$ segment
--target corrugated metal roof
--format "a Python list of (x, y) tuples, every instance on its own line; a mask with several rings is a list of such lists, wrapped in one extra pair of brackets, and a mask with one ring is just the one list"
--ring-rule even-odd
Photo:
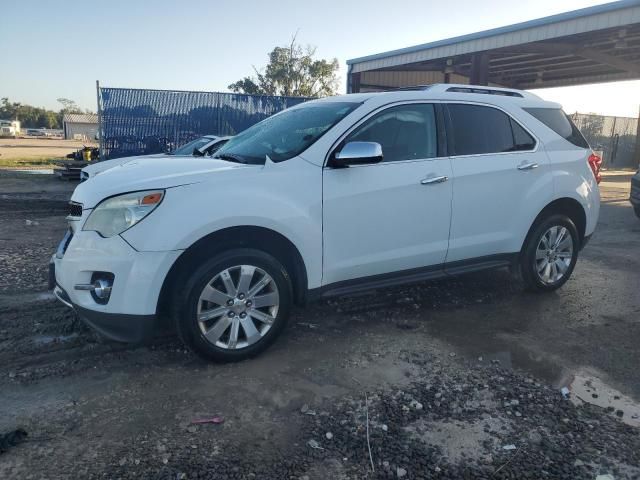
[(615, 2), (599, 5), (506, 26), (405, 48), (347, 60), (353, 73), (376, 69), (481, 51), (565, 36), (569, 34), (581, 33), (640, 22), (640, 0), (623, 0)]
[(98, 114), (65, 114), (63, 117), (63, 123), (93, 123), (98, 124)]

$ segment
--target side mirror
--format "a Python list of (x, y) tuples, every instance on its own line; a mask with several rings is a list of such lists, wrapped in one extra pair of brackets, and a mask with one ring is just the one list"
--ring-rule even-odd
[(193, 156), (197, 157), (204, 156), (204, 152), (203, 154), (199, 149), (195, 148), (194, 147), (192, 154)]
[(357, 165), (377, 163), (383, 161), (383, 154), (381, 145), (376, 142), (361, 142), (356, 141), (348, 143), (338, 152), (334, 156), (329, 165), (335, 168), (343, 168), (352, 165)]

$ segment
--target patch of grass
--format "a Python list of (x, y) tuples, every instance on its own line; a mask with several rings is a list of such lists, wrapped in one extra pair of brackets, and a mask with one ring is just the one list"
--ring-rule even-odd
[(0, 168), (29, 168), (34, 167), (38, 168), (47, 167), (53, 167), (55, 161), (63, 160), (65, 158), (37, 157), (15, 158), (7, 158), (3, 159), (0, 155)]

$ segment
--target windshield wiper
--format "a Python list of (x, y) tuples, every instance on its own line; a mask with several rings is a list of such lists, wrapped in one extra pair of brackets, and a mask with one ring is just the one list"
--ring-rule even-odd
[(247, 162), (241, 156), (229, 153), (222, 153), (222, 154), (214, 156), (213, 158), (218, 159), (220, 159), (237, 163), (246, 164)]

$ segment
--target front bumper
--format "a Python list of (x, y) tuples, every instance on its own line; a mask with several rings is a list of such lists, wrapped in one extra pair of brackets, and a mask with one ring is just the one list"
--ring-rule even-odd
[(72, 303), (67, 293), (60, 287), (56, 285), (53, 290), (55, 295), (62, 303), (76, 311), (82, 320), (86, 323), (93, 329), (104, 336), (113, 340), (126, 343), (141, 343), (151, 338), (156, 326), (156, 315), (137, 315), (117, 314), (101, 312), (80, 307)]
[[(160, 291), (171, 266), (183, 251), (153, 252), (138, 252), (120, 237), (103, 238), (95, 232), (77, 230), (69, 241), (65, 251), (59, 250), (52, 258), (50, 266), (50, 283), (57, 298), (68, 306), (74, 308), (85, 322), (100, 333), (113, 340), (127, 342), (140, 342), (149, 337), (153, 331), (156, 323), (156, 312)], [(111, 295), (105, 304), (98, 303), (90, 291), (74, 288), (83, 284), (92, 283), (91, 279), (94, 272), (111, 272), (114, 277)]]

